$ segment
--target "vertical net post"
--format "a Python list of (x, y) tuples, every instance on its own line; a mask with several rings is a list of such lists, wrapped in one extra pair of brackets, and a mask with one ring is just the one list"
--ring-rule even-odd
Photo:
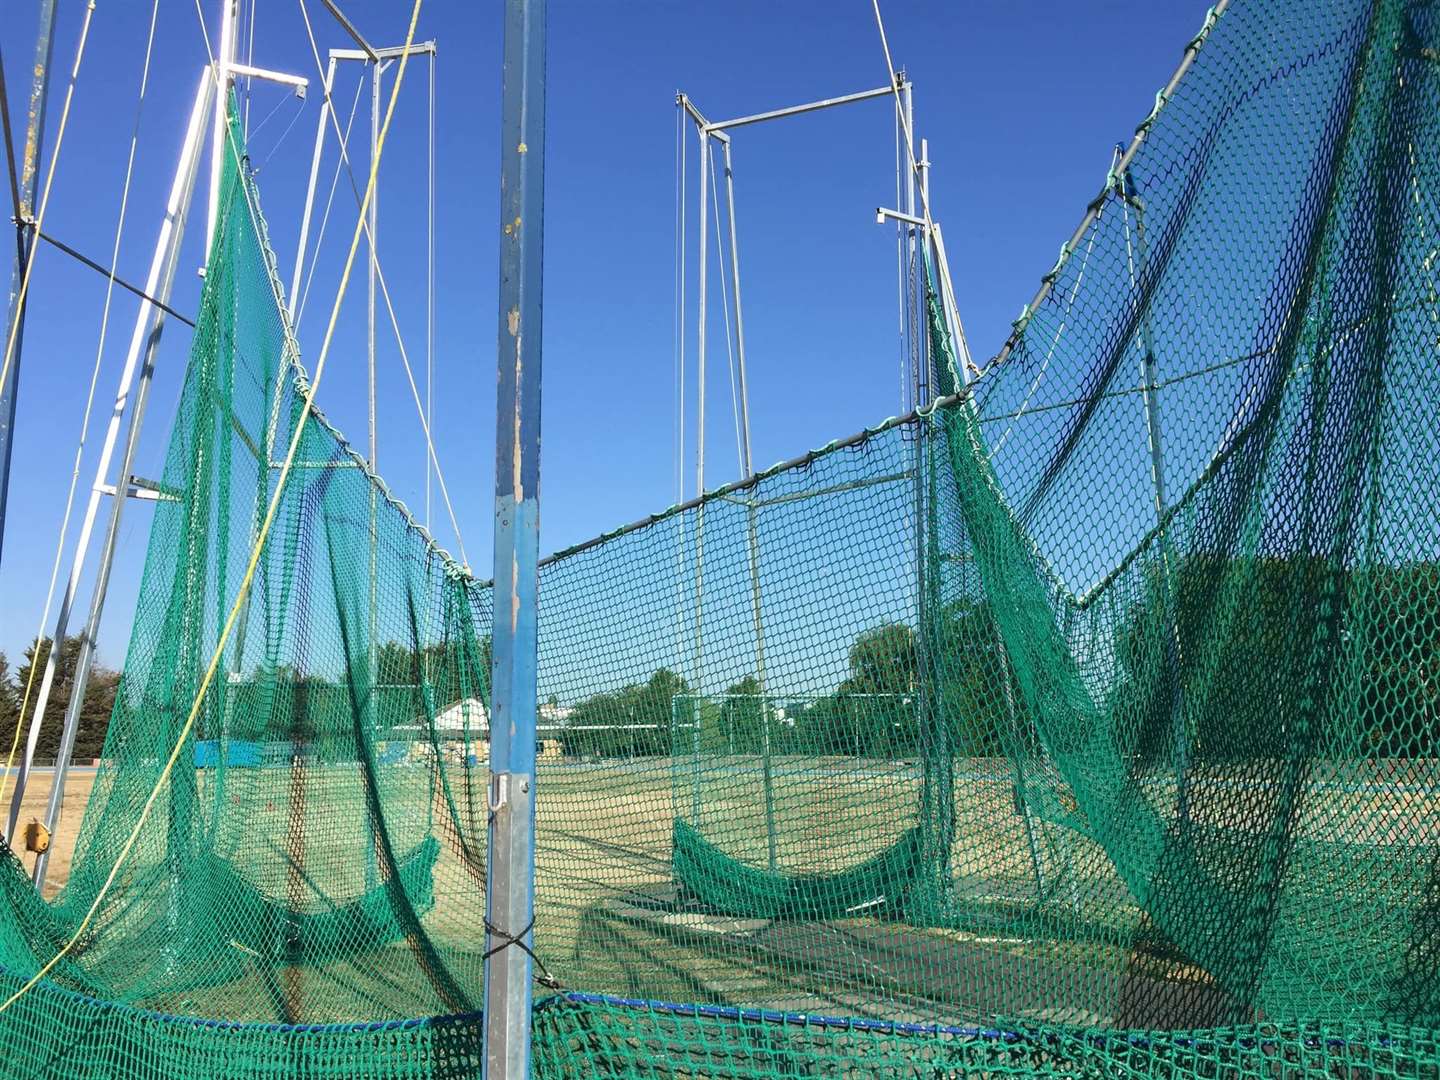
[(494, 568), (493, 703), (491, 719), (489, 852), (487, 867), (487, 957), (485, 965), (484, 1074), (487, 1080), (521, 1080), (529, 1075), (532, 990), (530, 954), (534, 903), (534, 788), (536, 760), (538, 536), (542, 301), (545, 0), (506, 0), (502, 112), (501, 215)]

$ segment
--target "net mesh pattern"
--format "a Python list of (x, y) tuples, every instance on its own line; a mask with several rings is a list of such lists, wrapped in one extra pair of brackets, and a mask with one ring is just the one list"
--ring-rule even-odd
[[(1043, 299), (1022, 313), (1002, 361), (963, 387), (933, 297), (930, 321), (942, 402), (547, 560), (541, 574), (536, 953), (551, 977), (535, 1010), (534, 1072), (552, 1077), (1412, 1077), (1440, 1075), (1440, 872), (1436, 845), (1440, 707), (1440, 309), (1435, 282), (1440, 250), (1440, 6), (1419, 0), (1235, 1), (1191, 42), (1194, 63), (1146, 121), (1140, 151), (1108, 179), (1085, 230), (1061, 252)], [(17, 987), (62, 945), (99, 891), (189, 711), (297, 424), (301, 445), (238, 630), (153, 820), (76, 950), (0, 1019), (0, 1046), (25, 1076), (476, 1076), (479, 1071), (491, 593), (437, 548), (320, 414), (303, 414), (305, 378), (286, 328), (254, 185), (232, 162), (112, 728), (66, 889), (42, 903), (12, 861), (0, 875), (0, 985)]]

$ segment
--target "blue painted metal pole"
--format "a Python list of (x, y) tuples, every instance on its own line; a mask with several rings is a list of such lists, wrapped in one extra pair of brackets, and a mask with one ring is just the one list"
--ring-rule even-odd
[(490, 799), (483, 1055), (485, 1080), (521, 1080), (529, 1075), (532, 993), (531, 929), (534, 921), (534, 814), (537, 692), (538, 502), (541, 406), (541, 357), (545, 63), (545, 0), (505, 0), (501, 146), (501, 211), (494, 557), (494, 603), (490, 732)]
[[(27, 263), (34, 250), (36, 238), (23, 222), (17, 222), (17, 250), (13, 267), (6, 323), (0, 349), (13, 339), (12, 352), (4, 385), (0, 385), (0, 551), (3, 551), (21, 353), (25, 307), (20, 294)], [(24, 147), (20, 156), (18, 186), (19, 212), (25, 216), (33, 216), (36, 189), (44, 134), (54, 36), (56, 0), (40, 0), (35, 54), (27, 113), (27, 123)], [(0, 367), (5, 367), (4, 358), (0, 356)]]

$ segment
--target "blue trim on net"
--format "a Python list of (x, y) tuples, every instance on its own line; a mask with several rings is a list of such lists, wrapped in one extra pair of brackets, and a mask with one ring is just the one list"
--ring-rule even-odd
[[(921, 1036), (943, 1036), (1009, 1043), (1029, 1042), (1061, 1043), (1064, 1037), (1059, 1032), (1027, 1032), (989, 1027), (944, 1025), (845, 1017), (715, 1005), (686, 1004), (581, 992), (568, 992), (553, 996), (538, 1004), (535, 1009), (560, 1001), (578, 1004), (595, 1004), (665, 1013), (682, 1017), (776, 1023), (793, 1026)], [(1149, 1048), (1156, 1042), (1155, 1033), (1078, 1031), (1071, 1034), (1071, 1039), (1102, 1047), (1121, 1041), (1135, 1047)], [(1344, 1049), (1351, 1045), (1352, 1040), (1334, 1036), (1325, 1038), (1297, 1033), (1297, 1041), (1309, 1049)], [(1198, 1050), (1224, 1042), (1213, 1035), (1208, 1037), (1174, 1034), (1166, 1040), (1178, 1047)], [(1282, 1039), (1240, 1036), (1233, 1043), (1241, 1049), (1272, 1049), (1281, 1045)], [(1378, 1047), (1389, 1048), (1392, 1039), (1382, 1036), (1375, 1041)]]
[[(294, 1024), (278, 1022), (238, 1021), (199, 1017), (147, 1009), (125, 1003), (98, 998), (67, 988), (46, 980), (36, 985), (34, 990), (68, 999), (100, 1010), (127, 1013), (138, 1019), (208, 1030), (278, 1034), (297, 1034), (316, 1035), (378, 1033), (477, 1023), (482, 1019), (482, 1013), (478, 1011), (426, 1017), (320, 1024)], [(0, 977), (21, 978), (1, 964)]]
[[(1024, 1042), (1058, 1044), (1063, 1038), (1058, 1032), (1026, 1032), (990, 1027), (914, 1023), (718, 1005), (690, 1004), (572, 991), (550, 996), (534, 1005), (536, 1013), (557, 1003), (605, 1006), (694, 1018), (778, 1024), (799, 1027), (918, 1036), (963, 1038), (1012, 1044)], [(100, 1010), (127, 1013), (140, 1020), (221, 1032), (316, 1035), (372, 1034), (478, 1024), (484, 1019), (481, 1011), (412, 1018), (320, 1024), (294, 1024), (277, 1022), (235, 1021), (174, 1014), (94, 997), (46, 980), (34, 988), (48, 995), (63, 997)], [(1123, 1041), (1134, 1047), (1151, 1047), (1155, 1033), (1121, 1032), (1113, 1033), (1075, 1032), (1072, 1038), (1100, 1047)], [(1336, 1037), (1301, 1036), (1297, 1039), (1307, 1048), (1347, 1049), (1352, 1040)], [(1176, 1034), (1167, 1040), (1179, 1047), (1199, 1049), (1221, 1043), (1221, 1039)], [(1282, 1039), (1250, 1037), (1235, 1038), (1235, 1045), (1243, 1049), (1279, 1047)], [(1382, 1036), (1375, 1041), (1378, 1047), (1390, 1048), (1392, 1039)], [(0, 977), (20, 977), (0, 964)]]
[(713, 1005), (689, 1004), (579, 992), (569, 992), (547, 999), (546, 1003), (557, 1000), (580, 1004), (597, 1004), (667, 1013), (680, 1016), (714, 1019), (776, 1023), (795, 1026), (829, 1028), (880, 1033), (973, 1038), (1015, 1042), (1024, 1040), (1026, 1036), (1018, 1032), (995, 1028), (965, 1027), (848, 1017)]

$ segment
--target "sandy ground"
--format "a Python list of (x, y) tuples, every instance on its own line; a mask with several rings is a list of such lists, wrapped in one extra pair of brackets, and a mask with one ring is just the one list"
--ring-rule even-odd
[[(93, 768), (73, 769), (69, 774), (66, 787), (66, 799), (57, 834), (53, 839), (44, 892), (47, 897), (53, 896), (68, 879), (77, 835), (96, 774)], [(21, 836), (25, 824), (43, 818), (51, 787), (52, 771), (45, 769), (34, 772), (25, 792), (20, 819)], [(36, 855), (19, 849), (19, 853), (28, 871), (32, 869)], [(7, 782), (4, 802), (8, 808), (11, 788)]]

